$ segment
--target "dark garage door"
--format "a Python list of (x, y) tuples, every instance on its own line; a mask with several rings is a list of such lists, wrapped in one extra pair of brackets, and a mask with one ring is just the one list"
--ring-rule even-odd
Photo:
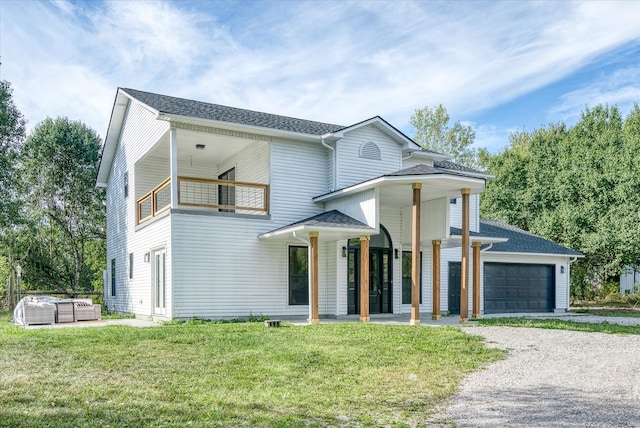
[(521, 264), (505, 263), (484, 263), (484, 310), (485, 314), (500, 313), (539, 312), (546, 312), (554, 310), (555, 297), (554, 265)]

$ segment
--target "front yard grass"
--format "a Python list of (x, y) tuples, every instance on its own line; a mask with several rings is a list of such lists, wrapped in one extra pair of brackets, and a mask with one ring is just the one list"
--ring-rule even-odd
[(467, 335), (456, 328), (349, 323), (269, 328), (257, 323), (235, 324), (185, 323), (146, 328), (111, 326), (98, 328), (26, 329), (7, 323), (7, 312), (0, 319), (0, 427), (117, 427), (256, 426), (275, 427), (374, 426), (418, 426), (424, 423), (456, 388), (464, 375), (503, 357), (505, 352), (486, 348), (478, 337)]
[(614, 334), (640, 334), (640, 326), (626, 326), (605, 322), (599, 323), (579, 322), (554, 319), (533, 318), (519, 317), (506, 317), (504, 318), (488, 318), (479, 320), (479, 325), (486, 326), (498, 326), (521, 327), (569, 330), (577, 331), (592, 332), (600, 332)]

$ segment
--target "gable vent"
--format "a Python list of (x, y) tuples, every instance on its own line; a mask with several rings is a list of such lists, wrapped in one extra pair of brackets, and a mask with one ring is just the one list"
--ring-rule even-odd
[(371, 142), (367, 142), (360, 147), (359, 153), (359, 157), (362, 158), (376, 160), (381, 160), (381, 153), (379, 147), (375, 143)]

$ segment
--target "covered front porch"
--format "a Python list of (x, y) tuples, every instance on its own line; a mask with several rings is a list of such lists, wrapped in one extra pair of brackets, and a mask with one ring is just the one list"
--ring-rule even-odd
[(268, 141), (257, 141), (254, 137), (231, 131), (212, 128), (174, 124), (171, 128), (161, 136), (155, 145), (135, 164), (134, 191), (136, 199), (136, 224), (140, 225), (153, 219), (169, 209), (184, 209), (226, 215), (269, 215), (270, 150)]
[[(440, 296), (440, 252), (443, 245), (461, 247), (462, 271), (460, 301), (461, 309), (459, 322), (469, 322), (469, 265), (473, 262), (472, 286), (473, 296), (471, 316), (477, 318), (481, 316), (480, 295), (480, 255), (481, 245), (492, 240), (475, 234), (472, 238), (470, 219), (470, 196), (484, 191), (484, 177), (461, 173), (425, 165), (421, 165), (371, 180), (315, 198), (314, 202), (325, 204), (325, 213), (262, 235), (261, 239), (287, 238), (304, 236), (310, 248), (310, 278), (309, 323), (319, 323), (317, 297), (318, 241), (357, 238), (359, 242), (358, 250), (359, 300), (359, 321), (367, 322), (371, 321), (369, 296), (370, 282), (370, 241), (372, 236), (381, 233), (380, 210), (392, 207), (402, 218), (402, 234), (400, 248), (411, 248), (411, 305), (410, 324), (420, 324), (421, 250), (430, 248), (432, 257), (432, 274), (431, 283), (433, 320), (441, 319)], [(449, 206), (451, 198), (461, 198), (462, 232), (460, 237), (452, 236), (450, 232)], [(323, 215), (329, 214), (342, 218), (338, 224), (324, 221)], [(347, 231), (342, 223), (358, 224)], [(343, 253), (350, 250), (344, 246)]]

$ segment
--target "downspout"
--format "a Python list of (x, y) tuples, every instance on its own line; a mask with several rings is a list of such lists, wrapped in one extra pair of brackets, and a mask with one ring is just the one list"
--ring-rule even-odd
[(320, 140), (322, 145), (332, 151), (333, 175), (332, 182), (330, 190), (330, 192), (332, 192), (336, 189), (337, 173), (336, 151), (335, 148), (325, 143), (325, 138), (331, 134), (326, 134), (322, 136), (321, 135)]
[(492, 242), (487, 245), (489, 246), (481, 250), (481, 252), (485, 252), (491, 249), (494, 243)]

